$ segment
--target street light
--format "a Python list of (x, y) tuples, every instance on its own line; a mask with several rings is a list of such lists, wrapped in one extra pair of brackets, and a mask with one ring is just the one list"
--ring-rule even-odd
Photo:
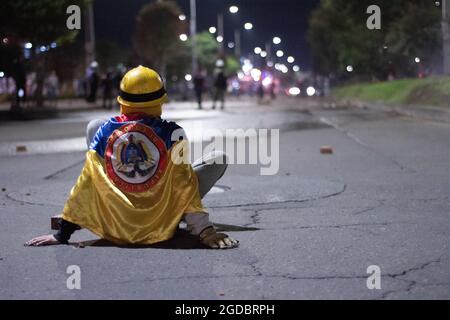
[(236, 13), (240, 10), (239, 9), (238, 7), (233, 5), (232, 7), (231, 5), (229, 9), (230, 13), (236, 14), (234, 13)]
[(299, 72), (300, 71), (300, 67), (298, 65), (294, 65), (293, 67), (293, 71), (295, 72)]
[(28, 42), (23, 46), (27, 49), (31, 49), (32, 47), (32, 43)]
[(420, 63), (421, 61), (422, 60), (418, 57), (415, 57), (415, 61), (416, 63)]
[(263, 50), (259, 47), (255, 47), (254, 49), (254, 53), (256, 54), (260, 54), (262, 51)]
[(187, 81), (191, 81), (192, 79), (192, 75), (190, 74), (186, 74), (185, 77), (186, 82)]
[(347, 72), (351, 73), (352, 71), (353, 73), (353, 66), (349, 65), (346, 67)]
[(284, 56), (284, 52), (282, 50), (278, 50), (276, 53), (277, 57), (283, 57)]
[(248, 22), (244, 24), (244, 28), (247, 30), (249, 30), (253, 29), (253, 24), (249, 22)]
[(294, 63), (295, 59), (294, 57), (290, 56), (287, 58), (288, 63)]
[(236, 45), (232, 42), (229, 42), (228, 44), (228, 48), (233, 49), (235, 46)]
[(190, 0), (190, 24), (189, 22), (190, 27), (191, 43), (192, 43), (191, 48), (191, 68), (194, 75), (197, 72), (198, 66), (197, 43), (196, 39), (197, 31), (197, 21), (196, 4), (196, 0)]
[(223, 41), (223, 37), (219, 35), (219, 36), (216, 37), (217, 42), (222, 43)]
[(277, 37), (274, 37), (273, 39), (273, 43), (277, 45), (281, 43), (281, 38)]
[(184, 14), (180, 14), (179, 16), (179, 20), (181, 21), (185, 21), (186, 20), (186, 16)]
[(267, 52), (265, 51), (261, 51), (260, 56), (263, 58), (267, 57)]
[(180, 40), (184, 42), (187, 41), (188, 37), (186, 34), (181, 34), (179, 37)]
[(209, 32), (212, 34), (216, 33), (217, 30), (216, 27), (212, 26), (209, 28)]

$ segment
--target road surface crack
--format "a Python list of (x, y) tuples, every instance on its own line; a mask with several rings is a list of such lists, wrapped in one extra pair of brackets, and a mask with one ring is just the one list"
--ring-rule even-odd
[(378, 204), (374, 206), (367, 207), (364, 209), (350, 213), (353, 215), (358, 215), (373, 211), (385, 205), (385, 200), (377, 200), (378, 202)]
[(42, 207), (62, 207), (59, 205), (57, 205), (49, 203), (47, 204), (35, 202), (31, 202), (24, 200), (20, 200), (13, 197), (9, 194), (8, 195), (7, 193), (6, 198), (21, 205), (39, 206)]
[(65, 172), (66, 171), (78, 166), (79, 165), (85, 162), (85, 158), (81, 159), (76, 162), (57, 171), (51, 174), (44, 177), (44, 180), (48, 180), (52, 179), (60, 174)]
[(420, 283), (414, 280), (401, 279), (397, 279), (397, 278), (402, 277), (406, 275), (411, 272), (423, 270), (427, 268), (429, 266), (433, 264), (440, 263), (441, 261), (441, 256), (440, 258), (426, 262), (416, 267), (410, 268), (398, 273), (384, 275), (387, 277), (389, 277), (397, 280), (404, 281), (408, 283), (407, 287), (403, 289), (386, 291), (381, 297), (380, 299), (386, 299), (391, 295), (395, 293), (402, 292), (408, 293), (409, 292), (416, 286), (420, 284), (420, 285), (427, 286), (431, 284), (426, 284)]

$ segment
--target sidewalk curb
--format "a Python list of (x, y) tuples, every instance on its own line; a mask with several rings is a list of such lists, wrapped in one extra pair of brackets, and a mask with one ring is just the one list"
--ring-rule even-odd
[(352, 99), (335, 99), (335, 103), (340, 104), (338, 105), (344, 104), (349, 106), (363, 109), (367, 108), (375, 110), (381, 110), (387, 112), (394, 112), (405, 116), (443, 123), (450, 124), (450, 108), (431, 106), (407, 105), (395, 105), (383, 104), (380, 102), (370, 102)]
[(0, 121), (11, 121), (9, 120), (22, 121), (39, 120), (52, 118), (56, 118), (60, 115), (75, 112), (85, 111), (106, 110), (99, 106), (86, 106), (82, 107), (62, 109), (55, 107), (45, 107), (39, 108), (35, 107), (31, 108), (23, 108), (12, 110), (6, 110), (0, 111)]

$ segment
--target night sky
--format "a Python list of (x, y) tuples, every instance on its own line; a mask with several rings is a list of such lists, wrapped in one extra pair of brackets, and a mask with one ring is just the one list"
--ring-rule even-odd
[[(303, 69), (309, 70), (311, 63), (311, 59), (306, 37), (309, 13), (318, 5), (319, 0), (197, 0), (197, 24), (198, 32), (206, 30), (211, 26), (217, 26), (217, 13), (224, 12), (225, 37), (225, 45), (230, 41), (234, 41), (234, 28), (241, 27), (242, 54), (248, 54), (257, 46), (264, 48), (265, 42), (270, 42), (274, 36), (279, 36), (283, 41), (278, 47), (285, 52), (285, 57), (290, 54), (296, 58), (296, 63)], [(131, 48), (131, 41), (135, 26), (135, 19), (141, 7), (152, 1), (146, 0), (94, 0), (96, 35), (98, 39), (106, 39), (115, 41), (122, 46)], [(178, 3), (189, 19), (189, 0), (177, 0)], [(232, 15), (227, 9), (232, 5), (239, 6), (239, 13)], [(253, 30), (248, 31), (243, 28), (244, 22), (251, 22), (254, 26)]]

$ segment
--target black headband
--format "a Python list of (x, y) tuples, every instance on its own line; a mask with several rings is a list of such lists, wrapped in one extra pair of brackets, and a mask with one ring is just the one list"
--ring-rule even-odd
[(153, 101), (158, 99), (164, 96), (166, 93), (164, 86), (162, 88), (156, 91), (148, 93), (140, 94), (133, 94), (125, 92), (121, 90), (120, 91), (120, 97), (126, 101), (136, 103)]

